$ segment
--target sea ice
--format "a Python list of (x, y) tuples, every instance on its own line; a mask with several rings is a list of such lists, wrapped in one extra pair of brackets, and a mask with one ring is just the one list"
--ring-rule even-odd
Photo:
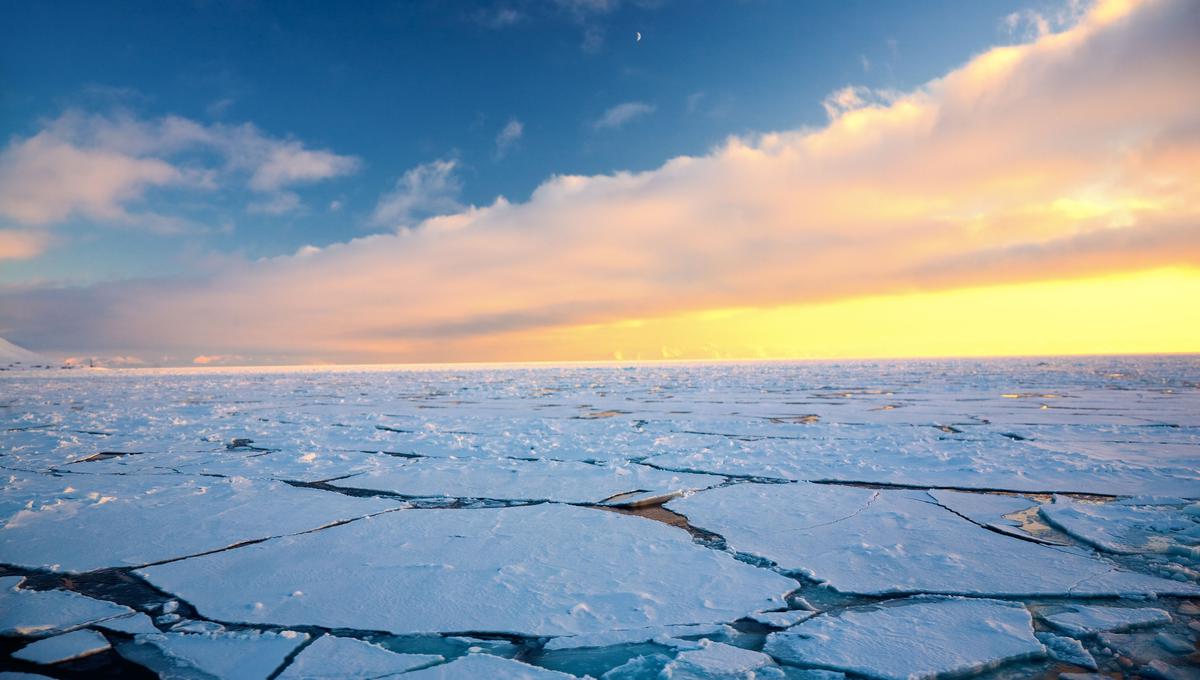
[(1098, 667), (1094, 658), (1091, 654), (1078, 640), (1048, 632), (1039, 632), (1035, 634), (1038, 640), (1045, 646), (1050, 657), (1059, 661), (1076, 665), (1092, 670), (1097, 670)]
[(209, 618), (225, 621), (383, 630), (395, 633), (486, 632), (552, 636), (662, 625), (732, 621), (750, 612), (782, 606), (783, 595), (797, 586), (792, 579), (738, 562), (726, 554), (696, 545), (685, 532), (650, 520), (575, 506), (538, 505), (495, 509), (445, 510), (403, 510), (348, 524), (139, 570), (150, 582), (190, 602)]
[(1124, 554), (1153, 553), (1171, 553), (1192, 558), (1188, 561), (1200, 563), (1200, 503), (1180, 499), (1129, 498), (1107, 503), (1092, 503), (1078, 502), (1063, 496), (1055, 496), (1053, 504), (1041, 506), (1039, 513), (1052, 525), (1082, 541), (1108, 552)]
[(261, 480), (153, 475), (74, 475), (64, 489), (63, 480), (48, 476), (23, 492), (32, 496), (23, 508), (0, 520), (0, 562), (36, 568), (79, 573), (109, 567), (144, 565), (223, 548), (242, 542), (299, 532), (397, 507), (396, 501), (352, 497)]
[(787, 611), (780, 611), (760, 612), (750, 615), (748, 618), (765, 625), (778, 628), (787, 628), (816, 615), (816, 612), (807, 610), (789, 610)]
[(122, 616), (97, 622), (93, 625), (106, 630), (124, 633), (131, 635), (146, 633), (153, 634), (159, 632), (150, 617), (143, 613), (137, 612), (130, 615)]
[(1061, 631), (1077, 636), (1088, 636), (1103, 632), (1121, 632), (1137, 628), (1155, 626), (1169, 623), (1173, 620), (1168, 612), (1157, 608), (1134, 608), (1084, 605), (1063, 605), (1066, 610), (1053, 613), (1039, 613), (1040, 618)]
[(1031, 536), (1020, 529), (1020, 523), (1005, 516), (1036, 507), (1038, 503), (1022, 496), (986, 493), (972, 493), (935, 489), (931, 489), (927, 493), (935, 502), (972, 521), (995, 530), (1022, 538), (1032, 538), (1042, 540)]
[(347, 678), (364, 679), (385, 677), (444, 661), (440, 655), (396, 653), (378, 645), (351, 638), (324, 635), (303, 649), (281, 674), (276, 677), (280, 680), (291, 680), (331, 678)]
[(549, 460), (497, 460), (425, 458), (391, 465), (366, 474), (332, 482), (334, 486), (391, 492), (412, 497), (443, 497), (521, 500), (545, 500), (574, 503), (597, 503), (619, 494), (642, 491), (664, 500), (685, 490), (708, 488), (722, 481), (719, 477), (662, 471), (639, 465), (605, 465)]
[(718, 639), (726, 639), (734, 633), (733, 629), (723, 624), (681, 624), (599, 632), (557, 637), (547, 641), (543, 648), (547, 651), (554, 651), (604, 647), (616, 645), (654, 642), (670, 646), (672, 642), (680, 642), (674, 638), (697, 637), (703, 636)]
[(0, 636), (39, 636), (59, 633), (107, 619), (133, 614), (133, 610), (124, 606), (92, 598), (69, 591), (56, 590), (42, 591), (22, 589), (17, 586), (25, 579), (19, 576), (0, 577)]
[(577, 676), (534, 666), (510, 659), (483, 654), (470, 654), (448, 663), (406, 673), (401, 676), (404, 680), (476, 680), (484, 678), (491, 680), (571, 680)]
[(170, 633), (137, 636), (135, 644), (152, 645), (185, 668), (195, 669), (224, 680), (264, 680), (279, 668), (290, 653), (309, 638), (306, 634), (289, 631), (278, 633), (244, 633), (202, 634)]
[(109, 650), (111, 646), (104, 636), (96, 631), (84, 629), (39, 640), (28, 645), (12, 654), (13, 658), (43, 665), (49, 665), (79, 658)]
[[(665, 666), (661, 674), (664, 679), (677, 680), (753, 680), (756, 676), (755, 671), (775, 664), (772, 658), (763, 653), (732, 646), (724, 643), (702, 640), (698, 649), (682, 651), (669, 663)], [(777, 677), (783, 677), (781, 671)]]
[(939, 677), (976, 672), (996, 667), (1010, 661), (1037, 658), (1046, 653), (1034, 634), (1031, 614), (1019, 603), (982, 599), (916, 597), (889, 605), (846, 609), (835, 615), (817, 616), (787, 630), (769, 635), (763, 651), (786, 663), (848, 672), (882, 680), (904, 680)]
[(732, 549), (771, 560), (784, 569), (797, 571), (845, 593), (876, 595), (918, 593), (1018, 596), (1054, 595), (1067, 596), (1198, 594), (1200, 587), (1119, 569), (1114, 563), (1075, 550), (1044, 546), (984, 530), (941, 507), (912, 497), (913, 493), (805, 483), (773, 484), (743, 484), (714, 489), (668, 503), (669, 508), (687, 516), (692, 525), (722, 535)]

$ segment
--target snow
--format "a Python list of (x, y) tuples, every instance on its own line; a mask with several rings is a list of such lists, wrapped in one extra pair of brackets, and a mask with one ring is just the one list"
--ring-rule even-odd
[(1034, 635), (1031, 614), (1019, 603), (982, 599), (916, 597), (887, 606), (877, 606), (847, 609), (835, 615), (819, 615), (788, 630), (770, 634), (764, 648), (766, 653), (786, 663), (855, 673), (880, 680), (942, 677), (979, 672), (1011, 661), (1041, 657), (1046, 651)]
[(289, 654), (309, 638), (306, 634), (289, 631), (278, 633), (199, 634), (172, 633), (137, 636), (136, 643), (156, 647), (170, 659), (186, 669), (194, 669), (225, 680), (265, 680), (282, 664)]
[(1047, 632), (1037, 632), (1036, 637), (1045, 646), (1050, 657), (1056, 660), (1075, 665), (1091, 670), (1097, 670), (1098, 667), (1094, 658), (1080, 642), (1074, 638), (1066, 637)]
[(770, 656), (759, 652), (743, 649), (722, 643), (703, 640), (699, 649), (680, 652), (675, 659), (666, 665), (661, 674), (664, 679), (679, 680), (735, 680), (739, 678), (755, 678), (754, 671), (775, 664)]
[(437, 655), (396, 653), (378, 645), (351, 638), (324, 635), (303, 649), (283, 672), (276, 677), (280, 680), (289, 680), (331, 678), (376, 678), (392, 675), (442, 662), (444, 657)]
[(53, 477), (34, 477), (19, 490), (22, 508), (4, 517), (0, 539), (0, 562), (55, 571), (84, 572), (107, 567), (143, 565), (219, 549), (242, 542), (304, 531), (397, 507), (395, 500), (356, 498), (272, 482), (247, 479), (149, 475), (75, 475), (66, 480)]
[(526, 500), (548, 500), (572, 503), (598, 503), (618, 494), (648, 490), (650, 497), (666, 499), (687, 490), (708, 488), (722, 481), (719, 477), (666, 472), (635, 465), (604, 465), (548, 460), (451, 460), (428, 458), (400, 463), (370, 473), (332, 482), (334, 486), (383, 491), (414, 497), (444, 497)]
[(938, 504), (978, 524), (1022, 538), (1032, 538), (1029, 534), (1020, 529), (1021, 523), (1005, 516), (1038, 507), (1038, 503), (1022, 496), (1014, 495), (975, 493), (936, 489), (931, 489), (927, 493)]
[(1074, 636), (1088, 636), (1103, 632), (1122, 632), (1136, 628), (1156, 626), (1170, 623), (1172, 619), (1169, 613), (1164, 610), (1156, 608), (1134, 608), (1101, 606), (1067, 605), (1065, 611), (1038, 614), (1042, 619), (1057, 629)]
[(24, 578), (19, 576), (0, 577), (0, 636), (38, 636), (64, 632), (111, 618), (132, 614), (133, 610), (127, 607), (92, 598), (72, 592), (58, 590), (40, 591), (17, 588)]
[(936, 505), (921, 500), (909, 491), (893, 491), (804, 483), (780, 484), (746, 484), (719, 488), (670, 502), (667, 507), (688, 517), (690, 524), (723, 536), (732, 549), (771, 560), (784, 569), (797, 571), (843, 592), (870, 595), (921, 593), (1012, 596), (1145, 596), (1161, 594), (1200, 594), (1200, 587), (1120, 569), (1116, 564), (1082, 551), (1045, 546), (987, 531)]
[(54, 664), (79, 658), (106, 651), (112, 647), (109, 643), (99, 632), (84, 629), (39, 640), (28, 645), (12, 654), (13, 658), (43, 665)]
[(783, 596), (797, 584), (777, 574), (738, 562), (726, 554), (695, 545), (684, 531), (649, 520), (605, 511), (556, 504), (492, 509), (450, 510), (405, 510), (306, 534), (285, 537), (240, 548), (139, 570), (151, 583), (188, 601), (211, 619), (292, 626), (307, 625), (388, 631), (396, 634), (469, 631), (534, 635), (565, 635), (658, 625), (728, 622), (753, 611), (782, 606)]
[(9, 366), (18, 365), (27, 366), (38, 365), (57, 366), (58, 362), (19, 346), (3, 338), (0, 338), (0, 366)]
[(493, 680), (568, 680), (577, 676), (541, 668), (513, 660), (484, 654), (472, 654), (453, 661), (449, 663), (407, 673), (401, 676), (404, 680), (476, 680), (482, 678)]

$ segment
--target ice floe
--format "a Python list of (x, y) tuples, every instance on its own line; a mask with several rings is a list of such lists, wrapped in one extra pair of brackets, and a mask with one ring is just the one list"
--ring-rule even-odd
[(785, 631), (773, 633), (767, 638), (764, 652), (786, 663), (854, 673), (883, 680), (903, 680), (961, 675), (997, 667), (1007, 662), (1042, 657), (1046, 650), (1034, 635), (1031, 615), (1021, 604), (987, 599), (917, 597), (883, 606), (846, 609), (836, 614), (815, 617)]
[(1037, 632), (1036, 637), (1046, 647), (1048, 655), (1053, 659), (1092, 670), (1097, 670), (1097, 665), (1093, 656), (1078, 640), (1048, 632)]
[(471, 654), (445, 664), (406, 673), (401, 676), (404, 680), (477, 680), (483, 678), (494, 680), (568, 680), (578, 677), (573, 675), (534, 666), (510, 659), (484, 654)]
[(725, 554), (696, 545), (684, 531), (649, 520), (604, 511), (569, 506), (539, 505), (508, 508), (460, 510), (406, 510), (326, 529), (139, 570), (150, 582), (188, 601), (209, 618), (227, 621), (381, 630), (396, 633), (485, 632), (533, 635), (565, 635), (658, 625), (728, 622), (751, 612), (782, 605), (784, 595), (798, 584), (777, 574), (738, 562)]
[(54, 664), (80, 658), (109, 650), (112, 646), (103, 635), (93, 630), (84, 629), (58, 635), (36, 641), (13, 653), (13, 658), (43, 665)]
[(118, 648), (119, 653), (138, 662), (144, 662), (147, 657), (138, 653), (137, 646), (155, 647), (177, 668), (185, 670), (197, 670), (210, 676), (230, 680), (264, 680), (272, 675), (292, 652), (309, 638), (306, 634), (289, 631), (278, 633), (195, 634), (173, 633), (138, 636), (135, 642)]
[(1063, 611), (1047, 612), (1039, 613), (1040, 617), (1055, 628), (1072, 635), (1079, 636), (1094, 635), (1101, 632), (1122, 632), (1137, 628), (1150, 627), (1170, 623), (1172, 619), (1169, 613), (1162, 609), (1147, 607), (1123, 607), (1080, 605), (1067, 605), (1062, 607)]
[(133, 610), (124, 606), (92, 598), (72, 592), (59, 590), (42, 591), (19, 588), (25, 578), (18, 576), (0, 577), (0, 636), (35, 636), (59, 633), (109, 619), (133, 614)]
[(3, 518), (0, 530), (0, 562), (55, 571), (82, 572), (109, 567), (143, 565), (224, 548), (234, 544), (303, 531), (397, 507), (395, 500), (356, 498), (274, 482), (241, 478), (173, 477), (150, 475), (75, 475), (67, 479), (45, 476), (20, 491), (27, 499), (20, 509)]
[(1079, 502), (1063, 496), (1056, 496), (1053, 503), (1041, 506), (1039, 513), (1052, 525), (1080, 540), (1108, 552), (1123, 554), (1158, 553), (1171, 555), (1200, 566), (1200, 503), (1176, 498), (1127, 498), (1105, 503)]
[(1051, 595), (1068, 596), (1199, 594), (1200, 587), (1120, 569), (1117, 565), (1083, 551), (1039, 545), (985, 530), (947, 510), (914, 497), (915, 493), (793, 482), (789, 484), (740, 484), (719, 488), (669, 502), (668, 507), (688, 517), (692, 525), (722, 535), (732, 549), (770, 560), (784, 569), (796, 571), (845, 593), (878, 595), (916, 593), (1019, 596)]
[(330, 678), (368, 679), (394, 675), (444, 661), (441, 655), (396, 653), (378, 645), (352, 638), (324, 635), (303, 649), (277, 678), (281, 680), (292, 680)]
[[(673, 680), (753, 680), (760, 675), (756, 671), (775, 665), (773, 659), (768, 655), (718, 642), (702, 640), (698, 649), (682, 651), (663, 668), (661, 678)], [(782, 679), (783, 673), (778, 672), (770, 674), (761, 674), (764, 678), (773, 675)]]

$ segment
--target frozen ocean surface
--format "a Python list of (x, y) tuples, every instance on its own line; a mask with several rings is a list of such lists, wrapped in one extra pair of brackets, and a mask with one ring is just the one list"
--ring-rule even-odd
[(1200, 357), (1097, 358), (1019, 360), (593, 365), (25, 371), (0, 375), (0, 671), (60, 677), (560, 677), (625, 678), (1045, 677), (1098, 671), (1110, 677), (1198, 677), (1200, 624)]

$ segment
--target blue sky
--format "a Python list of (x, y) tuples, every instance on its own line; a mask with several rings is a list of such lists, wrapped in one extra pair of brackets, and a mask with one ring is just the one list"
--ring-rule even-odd
[(823, 98), (846, 84), (907, 91), (991, 45), (1020, 38), (1004, 17), (1032, 6), (1010, 2), (646, 2), (533, 0), (500, 3), (430, 2), (298, 3), (222, 2), (34, 2), (9, 5), (0, 33), (0, 130), (7, 140), (27, 138), (66, 113), (153, 121), (170, 114), (204, 125), (254, 125), (262, 135), (355, 159), (354, 170), (287, 188), (287, 200), (259, 195), (230, 180), (202, 190), (172, 185), (145, 189), (126, 208), (186, 220), (189, 226), (163, 232), (75, 213), (54, 224), (53, 237), (37, 256), (0, 263), (0, 284), (72, 284), (203, 270), (212, 259), (270, 257), (356, 238), (394, 226), (372, 218), (380, 201), (405, 173), (423, 164), (452, 160), (444, 199), (414, 211), (412, 219), (460, 205), (489, 205), (499, 194), (519, 202), (551, 175), (648, 170), (679, 154), (702, 154), (732, 135), (824, 125)]

